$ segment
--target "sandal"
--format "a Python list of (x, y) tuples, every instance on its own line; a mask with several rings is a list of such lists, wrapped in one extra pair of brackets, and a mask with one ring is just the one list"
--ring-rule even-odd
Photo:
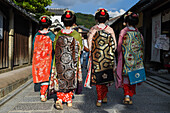
[(102, 102), (105, 103), (107, 103), (107, 97), (103, 98)]
[(98, 102), (98, 100), (96, 104), (97, 107), (101, 107), (102, 102)]
[(123, 101), (124, 104), (129, 104), (129, 105), (133, 104), (132, 100), (128, 97), (125, 97)]
[(72, 102), (68, 103), (67, 104), (68, 107), (72, 107)]
[(41, 98), (41, 102), (46, 102), (47, 100), (47, 93), (44, 94), (46, 95), (42, 95)]
[(56, 104), (55, 105), (58, 110), (63, 110), (63, 105), (60, 101), (56, 101)]
[(132, 105), (133, 103), (131, 99), (129, 102), (129, 105)]

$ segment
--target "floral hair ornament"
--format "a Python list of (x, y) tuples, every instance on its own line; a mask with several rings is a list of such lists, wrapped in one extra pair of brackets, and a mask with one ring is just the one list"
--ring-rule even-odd
[(131, 16), (135, 17), (138, 17), (138, 14), (134, 14)]
[(101, 9), (101, 15), (105, 15), (105, 13), (104, 9)]
[(41, 22), (45, 23), (46, 21), (46, 17), (42, 17)]
[(64, 13), (68, 12), (72, 12), (70, 13), (75, 14), (74, 11), (70, 10), (65, 10)]
[[(125, 18), (133, 13), (134, 12), (129, 11), (128, 13), (124, 15), (124, 19)], [(139, 15), (134, 13), (132, 16), (134, 17), (138, 17)]]
[(70, 18), (71, 17), (70, 12), (73, 14), (75, 14), (73, 11), (69, 10), (65, 10), (64, 13), (66, 13), (66, 18)]
[(101, 15), (105, 15), (105, 11), (108, 12), (107, 10), (103, 8), (99, 8), (95, 13), (95, 14), (101, 11)]
[(71, 11), (66, 11), (67, 13), (66, 14), (66, 18), (70, 18), (71, 17), (70, 12)]
[(128, 13), (124, 15), (124, 19), (125, 18), (133, 13), (134, 12), (129, 11)]
[(46, 22), (46, 18), (49, 19), (50, 19), (50, 17), (46, 15), (44, 15), (40, 17), (39, 20), (44, 23)]

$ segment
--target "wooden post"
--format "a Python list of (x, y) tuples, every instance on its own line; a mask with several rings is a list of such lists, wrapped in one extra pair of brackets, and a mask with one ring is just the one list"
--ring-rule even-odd
[(144, 11), (143, 14), (143, 31), (144, 35), (143, 33), (144, 41), (144, 60), (146, 68), (152, 67), (151, 66), (150, 60), (151, 58), (151, 52), (152, 38), (152, 28), (151, 30), (152, 26), (152, 21), (151, 10), (146, 10), (148, 11)]
[(30, 26), (29, 31), (29, 40), (28, 45), (29, 43), (28, 47), (29, 45), (28, 49), (29, 53), (28, 52), (29, 58), (28, 56), (29, 60), (28, 58), (28, 64), (31, 64), (31, 59), (32, 45), (32, 24), (30, 20), (30, 24), (29, 28)]
[(13, 50), (14, 42), (14, 15), (12, 7), (9, 11), (9, 67), (12, 71), (13, 67), (13, 59), (14, 61), (13, 56), (13, 52), (14, 48)]

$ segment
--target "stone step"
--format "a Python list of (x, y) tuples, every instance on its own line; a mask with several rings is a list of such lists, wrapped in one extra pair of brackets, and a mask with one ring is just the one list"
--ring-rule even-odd
[(162, 75), (158, 76), (160, 77), (170, 81), (170, 74), (164, 74)]
[(146, 70), (148, 76), (157, 76), (157, 77), (165, 79), (170, 81), (170, 74), (166, 73), (159, 73), (155, 71), (152, 71)]
[(158, 76), (149, 76), (149, 78), (151, 78), (164, 84), (170, 84), (170, 80), (165, 79)]
[[(27, 102), (25, 103), (42, 103), (40, 102), (40, 98), (39, 94), (36, 94), (35, 92), (35, 94), (31, 96), (32, 95), (26, 96), (24, 97), (21, 102), (23, 103)], [(73, 97), (74, 102), (84, 102), (86, 98), (87, 99), (90, 99), (90, 96), (86, 96), (85, 94), (81, 94), (77, 95), (74, 95), (74, 99)], [(49, 96), (47, 101), (45, 102), (50, 103), (54, 103), (55, 99), (56, 101), (56, 96), (54, 95), (50, 95), (52, 96)]]
[(155, 80), (150, 78), (147, 78), (146, 83), (164, 92), (170, 95), (170, 90), (169, 86)]
[(147, 77), (147, 81), (149, 81), (167, 90), (170, 90), (170, 88), (167, 84), (162, 82), (157, 79), (152, 79), (154, 78)]

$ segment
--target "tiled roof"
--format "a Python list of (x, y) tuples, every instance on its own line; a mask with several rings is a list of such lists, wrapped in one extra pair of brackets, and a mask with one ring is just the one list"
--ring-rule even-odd
[[(124, 13), (125, 14), (129, 11), (141, 11), (142, 8), (143, 10), (143, 6), (147, 6), (147, 4), (151, 4), (148, 2), (159, 1), (157, 0), (139, 0), (137, 3)], [(124, 15), (122, 15), (114, 21), (111, 25), (111, 26), (123, 18), (124, 18)]]
[(30, 14), (24, 9), (23, 9), (15, 4), (13, 1), (9, 0), (3, 0), (14, 8), (16, 9), (28, 17), (32, 20), (38, 23), (38, 20), (31, 16), (31, 14)]
[(110, 25), (120, 18), (122, 15), (119, 16), (109, 19), (110, 20), (105, 23), (108, 25)]
[(68, 9), (66, 8), (47, 8), (47, 10), (55, 14), (56, 15), (60, 15), (64, 14), (64, 11)]

